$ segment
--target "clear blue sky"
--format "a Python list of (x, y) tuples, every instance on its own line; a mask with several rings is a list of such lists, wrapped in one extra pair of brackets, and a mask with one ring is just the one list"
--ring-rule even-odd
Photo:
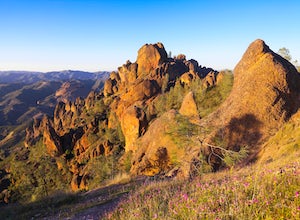
[(217, 69), (233, 68), (238, 61), (249, 44), (257, 38), (262, 38), (275, 51), (282, 47), (288, 48), (293, 58), (300, 60), (300, 0), (282, 1), (272, 0), (268, 1), (256, 0), (249, 1), (185, 0), (141, 0), (137, 1), (97, 0), (0, 0), (0, 70), (28, 70), (45, 71), (71, 69), (91, 71), (108, 70), (115, 70), (127, 60), (135, 61), (138, 49), (145, 43), (163, 42), (167, 51), (172, 51), (173, 56), (182, 52), (189, 59), (196, 59), (200, 64)]

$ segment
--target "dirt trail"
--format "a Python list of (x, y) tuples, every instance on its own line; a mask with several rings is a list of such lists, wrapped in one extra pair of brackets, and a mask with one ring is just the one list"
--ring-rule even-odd
[(55, 214), (48, 216), (42, 217), (36, 219), (46, 219), (55, 220), (59, 219), (78, 220), (88, 220), (101, 219), (106, 213), (114, 210), (118, 205), (128, 194), (132, 190), (136, 187), (143, 183), (146, 179), (142, 178), (129, 183), (123, 184), (119, 184), (98, 189), (86, 192), (79, 195), (77, 201), (71, 204), (65, 204), (55, 210)]

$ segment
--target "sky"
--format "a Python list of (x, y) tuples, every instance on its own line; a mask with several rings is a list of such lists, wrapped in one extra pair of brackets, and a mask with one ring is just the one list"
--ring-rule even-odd
[(289, 49), (292, 57), (300, 61), (300, 0), (294, 0), (289, 1), (267, 0), (238, 1), (226, 0), (221, 1), (215, 0), (142, 0), (136, 1), (104, 0), (0, 0), (0, 70), (8, 70), (49, 71), (70, 69), (74, 70), (95, 71), (114, 71), (128, 60), (136, 62), (138, 48), (147, 43), (163, 42), (167, 52), (171, 51), (172, 55), (185, 54), (188, 59), (195, 59), (203, 66), (210, 67), (218, 70), (225, 69), (233, 69), (251, 42), (259, 38), (264, 40), (273, 51), (277, 52), (279, 48), (285, 47)]

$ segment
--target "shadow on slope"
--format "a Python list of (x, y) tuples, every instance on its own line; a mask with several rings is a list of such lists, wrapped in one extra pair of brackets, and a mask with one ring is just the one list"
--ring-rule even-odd
[(241, 147), (247, 146), (249, 153), (246, 163), (253, 162), (256, 160), (257, 155), (259, 151), (259, 144), (262, 138), (262, 122), (256, 118), (254, 114), (245, 114), (239, 117), (234, 117), (230, 120), (228, 124), (221, 128), (217, 131), (216, 140), (220, 143), (227, 146), (227, 148), (235, 151), (239, 151)]

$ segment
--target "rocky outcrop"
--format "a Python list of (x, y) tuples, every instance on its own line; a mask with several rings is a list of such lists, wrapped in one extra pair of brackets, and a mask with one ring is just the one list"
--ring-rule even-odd
[(192, 72), (188, 72), (184, 73), (183, 75), (181, 75), (180, 79), (180, 83), (183, 84), (187, 85), (191, 85), (191, 83), (195, 80), (199, 78), (199, 77), (196, 73)]
[(132, 63), (129, 61), (127, 61), (127, 63), (120, 67), (118, 69), (121, 82), (126, 84), (130, 83), (134, 83), (137, 78), (138, 74), (137, 76), (138, 64), (136, 63)]
[(135, 106), (130, 106), (123, 114), (121, 120), (121, 125), (123, 133), (125, 137), (125, 144), (126, 142), (125, 149), (127, 151), (135, 151), (136, 149), (135, 142), (139, 136), (140, 137), (145, 132), (147, 124), (146, 116), (143, 110)]
[(106, 97), (115, 93), (119, 91), (118, 84), (119, 84), (121, 80), (119, 74), (120, 73), (112, 72), (110, 75), (109, 79), (105, 81), (103, 92), (104, 96)]
[(164, 47), (162, 43), (158, 43), (156, 44), (146, 44), (142, 47), (139, 49), (138, 54), (137, 60), (138, 68), (138, 76), (142, 75), (143, 74), (148, 74), (155, 69), (164, 62), (167, 61), (167, 54)]
[[(103, 93), (91, 91), (86, 99), (78, 98), (74, 101), (59, 102), (55, 107), (53, 119), (48, 118), (41, 122), (35, 122), (32, 128), (27, 130), (26, 145), (30, 151), (30, 146), (41, 139), (50, 156), (64, 160), (72, 177), (69, 184), (73, 190), (88, 189), (88, 183), (95, 173), (88, 171), (89, 165), (103, 157), (111, 155), (115, 157), (124, 152), (132, 152), (133, 162), (131, 173), (137, 175), (154, 175), (166, 172), (170, 169), (176, 167), (179, 162), (189, 158), (188, 150), (181, 146), (169, 134), (178, 126), (177, 115), (193, 123), (199, 123), (198, 109), (192, 93), (188, 93), (182, 103), (179, 113), (172, 110), (153, 120), (157, 115), (153, 101), (161, 94), (168, 92), (175, 84), (187, 88), (196, 80), (203, 79), (211, 74), (216, 78), (217, 72), (209, 68), (199, 66), (198, 62), (194, 60), (187, 60), (185, 55), (181, 54), (174, 58), (168, 58), (164, 46), (160, 43), (144, 45), (138, 52), (136, 63), (128, 61), (119, 68), (117, 72), (112, 72), (104, 85)], [(180, 171), (182, 176), (187, 177), (189, 172), (187, 167), (182, 165)], [(213, 82), (209, 82), (209, 86), (214, 86), (217, 80), (214, 78)], [(62, 163), (57, 163), (58, 169), (62, 171)]]
[(184, 116), (187, 116), (190, 120), (190, 121), (195, 123), (199, 123), (200, 119), (196, 103), (192, 92), (189, 92), (184, 98), (180, 110), (179, 108), (179, 113)]
[(212, 71), (208, 73), (203, 80), (204, 81), (203, 84), (205, 88), (208, 88), (213, 86), (216, 85), (217, 81), (217, 77), (218, 73), (214, 71)]
[(147, 175), (152, 176), (158, 174), (167, 170), (171, 168), (177, 162), (181, 160), (184, 155), (184, 149), (180, 149), (174, 142), (171, 136), (166, 134), (176, 125), (175, 118), (176, 114), (177, 114), (175, 110), (171, 110), (163, 115), (159, 118), (154, 121), (149, 127), (147, 131), (139, 141), (139, 147), (134, 155), (132, 164), (131, 173), (138, 175)]
[(26, 128), (26, 134), (24, 144), (25, 147), (27, 148), (34, 145), (39, 139), (41, 135), (41, 130), (40, 128), (41, 124), (41, 120), (36, 119), (35, 118), (31, 127)]
[(160, 90), (160, 88), (156, 81), (154, 80), (145, 79), (140, 82), (136, 83), (137, 84), (129, 88), (127, 92), (120, 96), (121, 100), (127, 103), (130, 105), (134, 104), (137, 101), (142, 101), (150, 98), (157, 94)]
[(267, 138), (277, 130), (292, 114), (296, 112), (300, 104), (299, 100), (300, 90), (300, 78), (299, 74), (293, 65), (283, 58), (275, 53), (261, 40), (255, 40), (248, 48), (242, 58), (234, 69), (234, 85), (231, 94), (225, 102), (215, 113), (210, 116), (210, 123), (219, 128), (217, 132), (217, 136), (222, 137), (229, 148), (237, 148), (240, 146), (248, 145), (254, 151), (261, 142)]
[(48, 117), (44, 117), (42, 122), (43, 132), (43, 142), (47, 149), (48, 154), (53, 157), (61, 155), (63, 152), (63, 146), (62, 146), (60, 138), (53, 127), (51, 122)]

